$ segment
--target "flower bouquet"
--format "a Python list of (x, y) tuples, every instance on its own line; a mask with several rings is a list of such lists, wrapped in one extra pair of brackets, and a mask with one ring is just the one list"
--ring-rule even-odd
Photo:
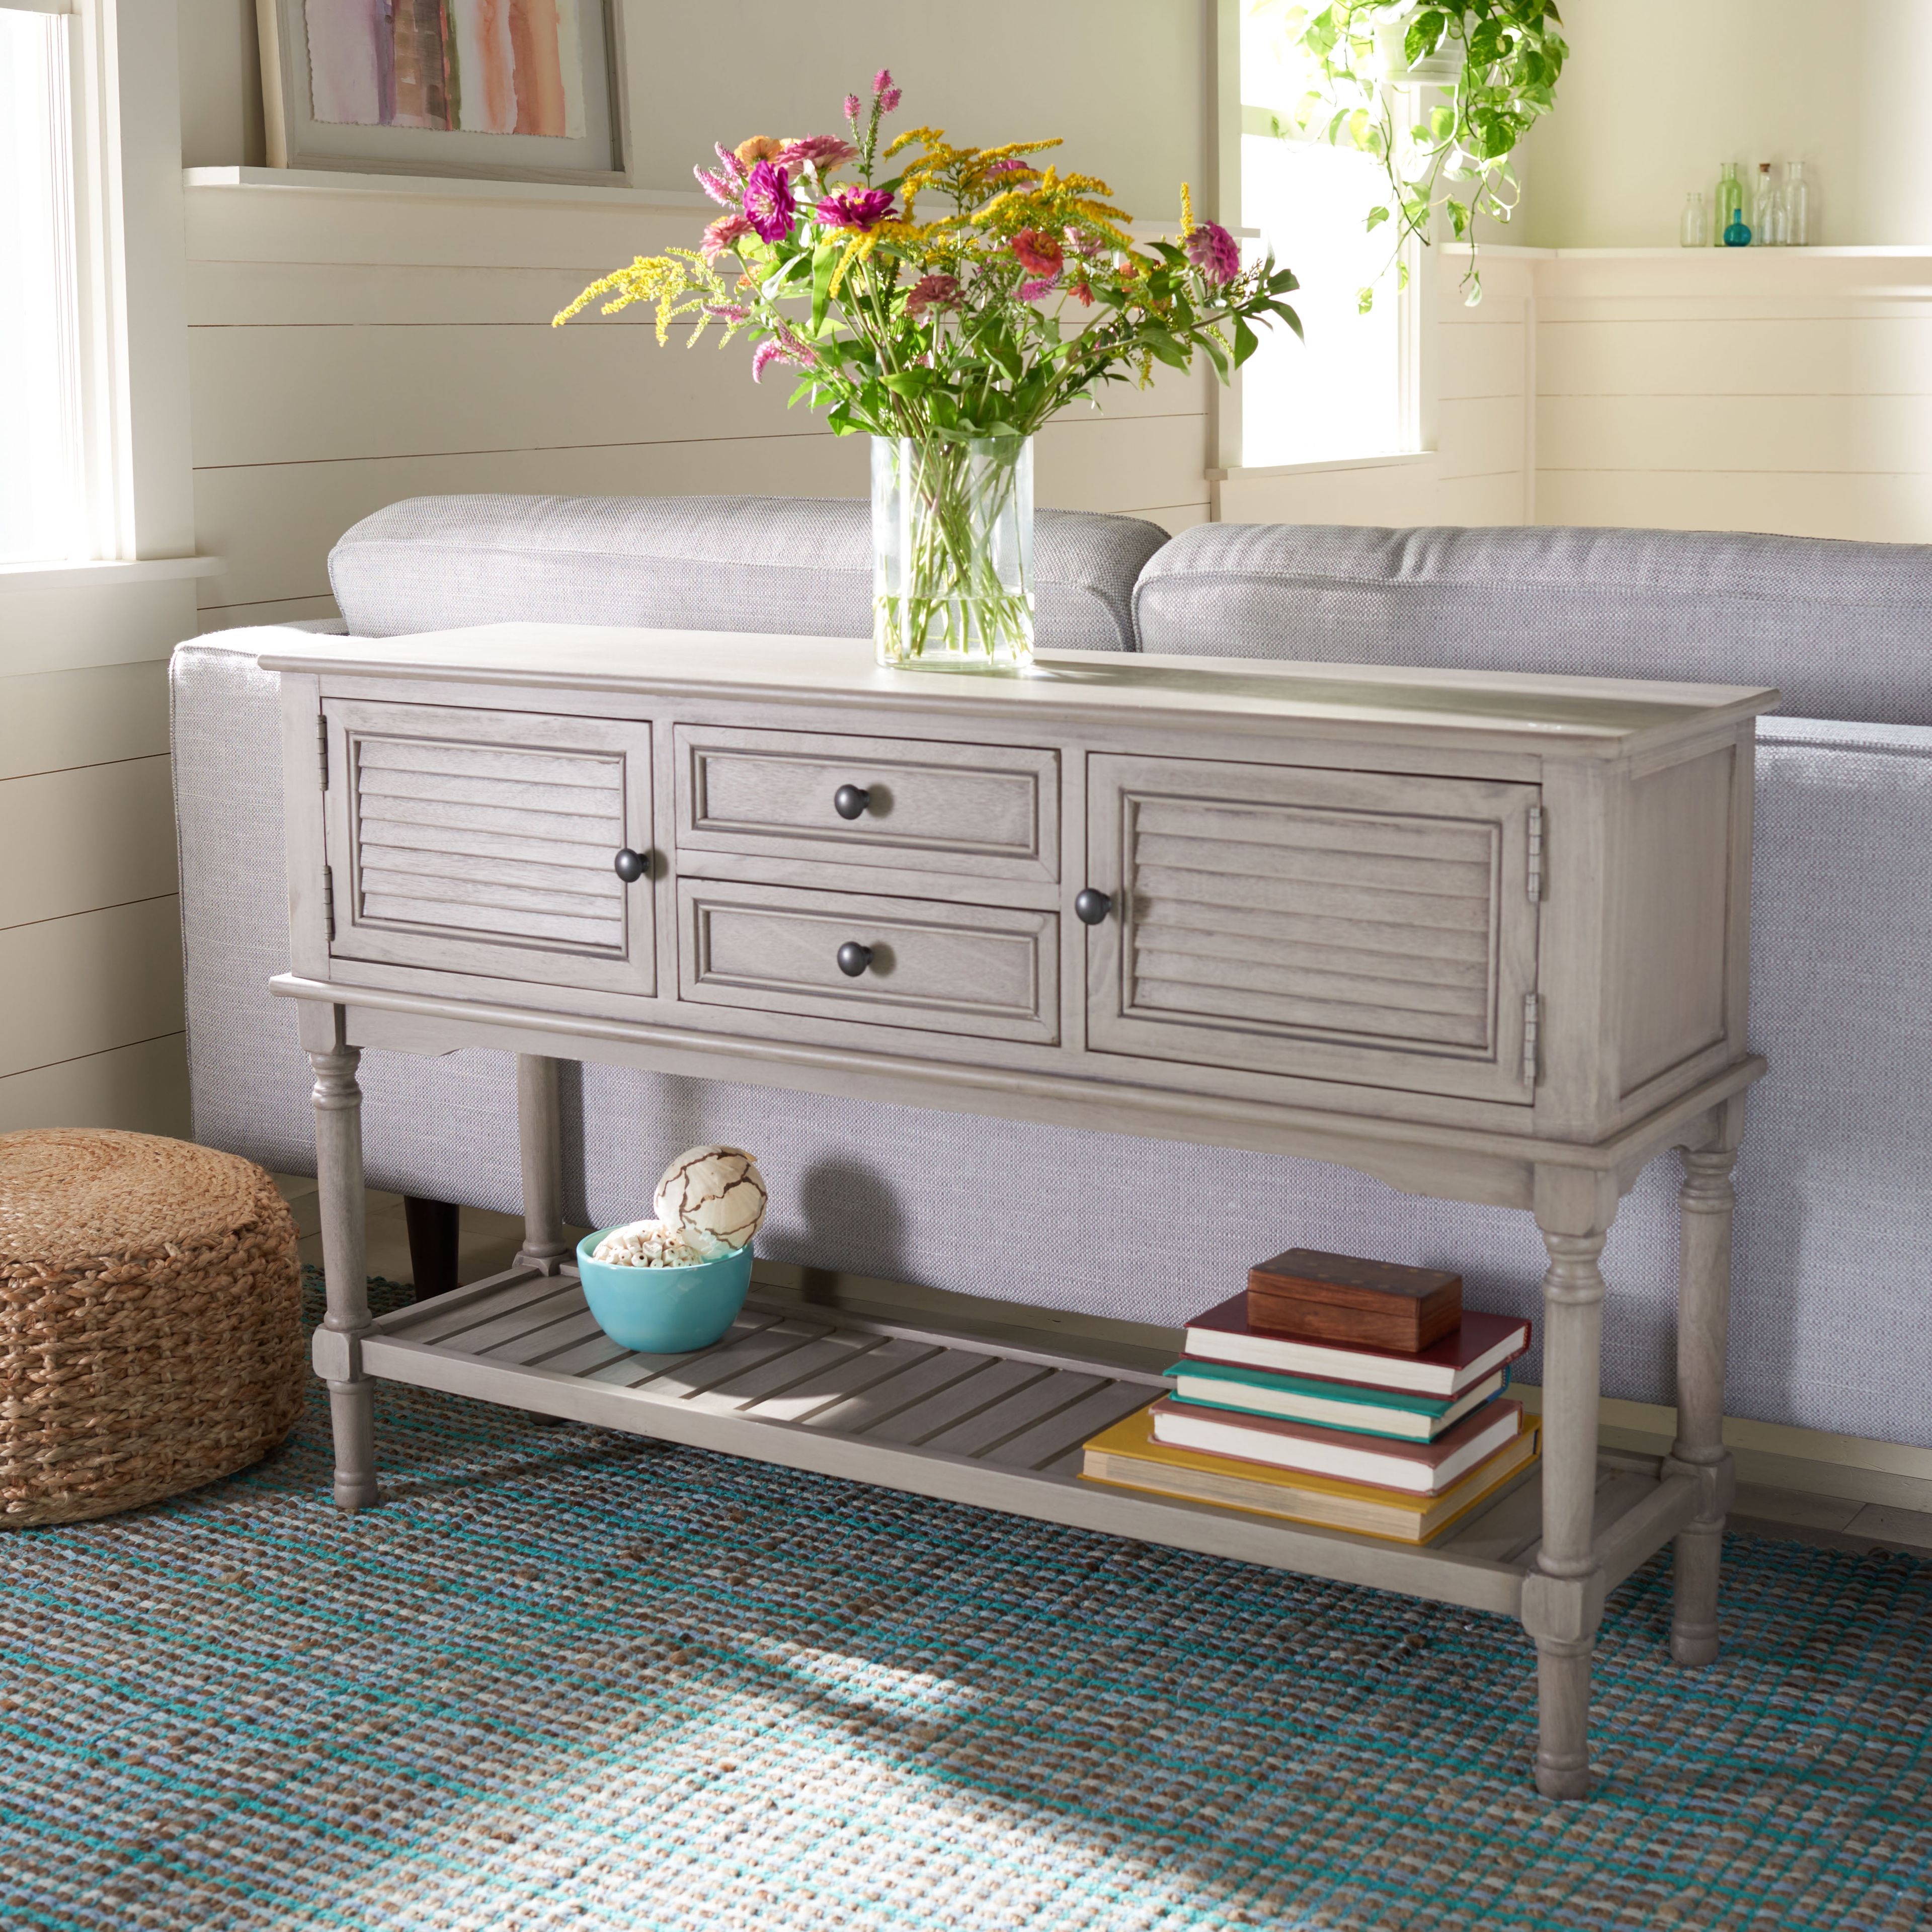
[(844, 102), (848, 136), (752, 137), (695, 172), (721, 209), (696, 248), (639, 259), (593, 284), (556, 319), (560, 325), (598, 300), (606, 314), (643, 300), (655, 303), (660, 344), (675, 322), (690, 319), (693, 345), (715, 323), (724, 342), (751, 338), (754, 381), (776, 363), (798, 374), (791, 400), (824, 409), (835, 432), (874, 436), (874, 638), (881, 664), (1011, 671), (1031, 660), (1031, 436), (1060, 410), (1114, 382), (1149, 382), (1156, 363), (1184, 370), (1204, 352), (1223, 381), (1256, 347), (1256, 324), (1300, 326), (1282, 298), (1298, 284), (1270, 260), (1246, 265), (1226, 228), (1196, 220), (1184, 186), (1178, 242), (1136, 242), (1105, 182), (1036, 161), (1055, 140), (980, 148), (950, 144), (941, 130), (916, 127), (880, 145), (880, 120), (898, 108), (901, 90), (881, 70), (868, 106), (854, 94)]

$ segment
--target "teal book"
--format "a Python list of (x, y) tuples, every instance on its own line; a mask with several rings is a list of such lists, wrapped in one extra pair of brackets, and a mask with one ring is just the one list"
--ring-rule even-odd
[(1495, 1400), (1509, 1384), (1508, 1368), (1497, 1370), (1456, 1396), (1440, 1398), (1189, 1358), (1174, 1364), (1166, 1372), (1175, 1378), (1174, 1399), (1184, 1402), (1271, 1417), (1320, 1427), (1422, 1442), (1432, 1442), (1476, 1409)]

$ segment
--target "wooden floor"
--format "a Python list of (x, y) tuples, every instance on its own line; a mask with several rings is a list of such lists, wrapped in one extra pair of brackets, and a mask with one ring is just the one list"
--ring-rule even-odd
[[(1932, 1552), (1932, 1513), (1788, 1488), (1741, 1484), (1730, 1526), (1740, 1532), (1863, 1553), (1885, 1548)], [(521, 1221), (511, 1216), (466, 1208), (461, 1216), (460, 1279), (468, 1283), (508, 1269), (520, 1240)], [(369, 1196), (369, 1264), (371, 1274), (405, 1284), (412, 1279), (400, 1196), (371, 1191)], [(276, 1177), (297, 1218), (304, 1262), (320, 1264), (314, 1181), (306, 1177)]]

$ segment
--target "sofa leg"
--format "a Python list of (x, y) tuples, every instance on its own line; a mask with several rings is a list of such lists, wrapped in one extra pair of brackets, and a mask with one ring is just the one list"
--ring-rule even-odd
[(416, 1300), (418, 1303), (458, 1286), (458, 1260), (460, 1210), (458, 1204), (416, 1196), (406, 1196), (404, 1204)]

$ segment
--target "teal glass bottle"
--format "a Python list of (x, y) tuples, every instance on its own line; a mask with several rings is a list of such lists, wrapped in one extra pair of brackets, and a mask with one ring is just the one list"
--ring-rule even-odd
[[(1743, 220), (1744, 191), (1736, 162), (1721, 164), (1712, 209), (1712, 231), (1714, 242), (1721, 246), (1748, 246), (1750, 234)], [(1742, 230), (1741, 236), (1735, 239), (1732, 232), (1734, 225)]]

